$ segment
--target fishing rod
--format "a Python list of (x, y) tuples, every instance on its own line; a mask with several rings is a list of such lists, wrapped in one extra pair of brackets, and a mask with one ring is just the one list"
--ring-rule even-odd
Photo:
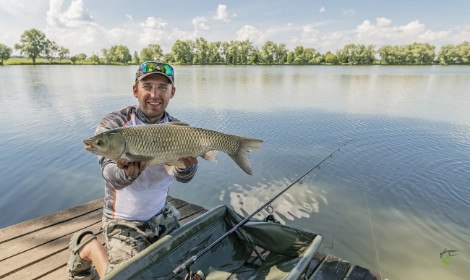
[(175, 269), (167, 279), (171, 279), (176, 276), (183, 271), (187, 269), (189, 273), (189, 267), (198, 259), (209, 251), (229, 235), (237, 230), (241, 226), (242, 226), (246, 223), (259, 212), (268, 206), (281, 195), (294, 185), (300, 181), (306, 176), (314, 170), (318, 168), (321, 164), (333, 156), (337, 152), (345, 146), (355, 139), (354, 137), (343, 144), (318, 163), (313, 167), (276, 195), (256, 210), (251, 214), (234, 226), (228, 231), (217, 239), (204, 249), (195, 255), (194, 255), (189, 258), (183, 263)]

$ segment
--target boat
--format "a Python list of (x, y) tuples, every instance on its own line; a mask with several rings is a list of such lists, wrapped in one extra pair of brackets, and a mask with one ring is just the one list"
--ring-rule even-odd
[[(298, 229), (272, 221), (248, 221), (237, 227), (245, 219), (224, 204), (209, 211), (179, 228), (169, 235), (165, 236), (132, 258), (122, 263), (103, 279), (185, 279), (185, 276), (197, 271), (207, 279), (308, 279), (311, 273), (308, 268), (322, 240), (322, 235)], [(208, 250), (205, 254), (199, 255), (204, 249)], [(225, 234), (226, 238), (221, 238)]]

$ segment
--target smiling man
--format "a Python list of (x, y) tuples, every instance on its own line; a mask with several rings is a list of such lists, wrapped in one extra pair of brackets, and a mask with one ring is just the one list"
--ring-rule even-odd
[[(178, 219), (180, 214), (167, 200), (169, 188), (174, 181), (187, 182), (191, 180), (197, 169), (197, 159), (190, 157), (182, 159), (187, 168), (177, 169), (174, 174), (169, 174), (163, 165), (148, 167), (142, 162), (116, 162), (104, 157), (99, 157), (103, 177), (105, 181), (105, 191), (102, 229), (106, 243), (106, 248), (99, 243), (93, 233), (85, 230), (78, 232), (71, 238), (70, 245), (71, 255), (68, 263), (69, 279), (94, 279), (95, 275), (92, 265), (93, 264), (100, 278), (111, 271), (114, 267), (138, 253), (160, 238), (179, 227)], [(133, 88), (133, 93), (139, 103), (139, 107), (131, 106), (109, 114), (102, 119), (96, 128), (95, 135), (105, 131), (125, 126), (155, 124), (179, 121), (165, 112), (170, 100), (174, 97), (176, 90), (174, 83), (174, 70), (169, 64), (152, 61), (147, 61), (140, 65), (137, 71)]]

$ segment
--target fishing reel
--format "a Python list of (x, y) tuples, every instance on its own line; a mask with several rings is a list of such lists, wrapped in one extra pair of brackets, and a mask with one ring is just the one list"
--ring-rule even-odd
[(206, 278), (205, 274), (200, 270), (199, 270), (195, 272), (189, 271), (183, 279), (186, 280), (205, 280)]
[(267, 222), (271, 222), (275, 223), (280, 224), (280, 221), (279, 221), (274, 217), (273, 213), (274, 211), (272, 206), (270, 205), (269, 204), (266, 208), (266, 210), (268, 213), (269, 214), (265, 217), (264, 221)]

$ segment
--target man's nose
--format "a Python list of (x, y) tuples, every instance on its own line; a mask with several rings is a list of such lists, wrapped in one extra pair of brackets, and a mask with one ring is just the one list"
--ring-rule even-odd
[(152, 97), (156, 97), (159, 96), (159, 91), (156, 87), (154, 88), (150, 91), (150, 93)]

